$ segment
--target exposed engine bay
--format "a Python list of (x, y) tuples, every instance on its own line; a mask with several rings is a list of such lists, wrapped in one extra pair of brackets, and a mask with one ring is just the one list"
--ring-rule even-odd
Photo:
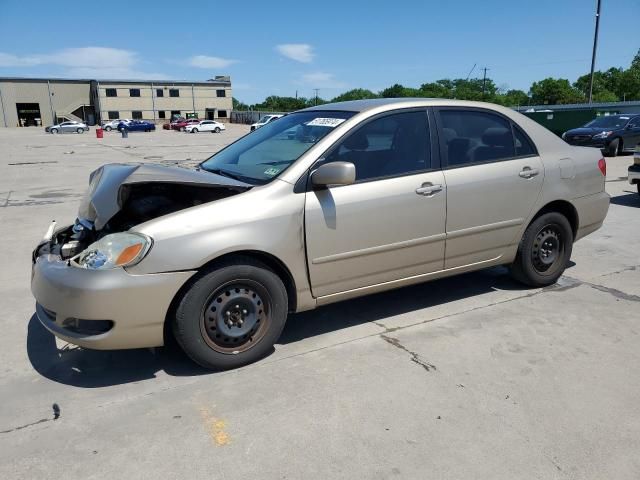
[(113, 233), (124, 232), (141, 223), (182, 210), (232, 196), (250, 189), (252, 185), (204, 171), (145, 164), (132, 165), (118, 164), (110, 164), (102, 167), (91, 174), (89, 188), (82, 201), (77, 218), (73, 226), (55, 232), (50, 241), (41, 243), (33, 256), (49, 253), (58, 255), (65, 260), (70, 259), (104, 236)]

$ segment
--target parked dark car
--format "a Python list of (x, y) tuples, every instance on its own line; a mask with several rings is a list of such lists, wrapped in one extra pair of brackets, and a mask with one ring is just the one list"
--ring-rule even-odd
[(596, 147), (601, 149), (606, 156), (615, 156), (624, 152), (633, 152), (637, 144), (640, 143), (640, 114), (618, 114), (620, 115), (601, 116), (589, 122), (582, 127), (569, 130), (561, 136), (570, 145)]
[(118, 130), (126, 129), (128, 131), (143, 131), (145, 132), (154, 131), (156, 128), (154, 123), (142, 120), (134, 120), (127, 122), (121, 122), (118, 126)]

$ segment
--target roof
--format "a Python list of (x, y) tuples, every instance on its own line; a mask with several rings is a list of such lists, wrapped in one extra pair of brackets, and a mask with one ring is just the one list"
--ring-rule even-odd
[[(331, 103), (310, 107), (304, 110), (332, 110), (360, 112), (366, 111), (378, 107), (396, 105), (401, 106), (408, 103), (414, 104), (417, 102), (423, 104), (427, 104), (436, 101), (443, 101), (443, 99), (425, 98), (379, 98), (375, 99), (368, 99)], [(451, 100), (451, 102), (456, 102), (455, 100)]]
[(94, 82), (106, 84), (151, 84), (174, 85), (219, 85), (232, 86), (229, 77), (223, 77), (226, 79), (213, 79), (205, 81), (172, 80), (166, 79), (147, 80), (139, 79), (83, 79), (67, 78), (19, 77), (0, 77), (0, 82), (58, 82), (81, 83), (87, 83)]

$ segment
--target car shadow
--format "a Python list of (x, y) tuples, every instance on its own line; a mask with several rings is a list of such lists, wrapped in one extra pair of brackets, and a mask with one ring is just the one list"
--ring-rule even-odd
[(610, 198), (610, 203), (617, 205), (631, 207), (640, 208), (640, 195), (636, 192), (632, 192), (625, 190), (625, 194), (615, 196)]
[[(193, 363), (174, 342), (163, 348), (103, 351), (85, 349), (69, 345), (58, 349), (54, 335), (44, 328), (34, 314), (28, 323), (27, 347), (28, 358), (36, 371), (45, 378), (63, 384), (84, 388), (95, 388), (135, 382), (155, 378), (157, 373), (161, 371), (171, 376), (192, 376), (216, 374)], [(385, 318), (439, 305), (497, 290), (526, 290), (524, 286), (510, 279), (504, 266), (488, 269), (341, 302), (311, 311), (291, 315), (277, 344), (284, 345), (327, 333), (371, 322), (384, 322)]]

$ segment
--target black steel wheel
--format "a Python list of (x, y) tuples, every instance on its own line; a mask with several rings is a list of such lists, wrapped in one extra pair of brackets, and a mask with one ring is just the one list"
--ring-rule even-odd
[(201, 274), (189, 285), (177, 304), (173, 325), (174, 336), (185, 352), (196, 362), (204, 367), (219, 370), (239, 367), (257, 360), (268, 354), (279, 337), (287, 318), (288, 302), (286, 289), (281, 279), (265, 265), (249, 257), (240, 257), (220, 264)]
[(573, 232), (570, 224), (566, 217), (557, 212), (549, 212), (535, 219), (527, 228), (519, 245), (515, 261), (511, 266), (511, 274), (517, 280), (529, 286), (538, 287), (546, 286), (555, 283), (565, 270), (571, 256), (573, 241)]

